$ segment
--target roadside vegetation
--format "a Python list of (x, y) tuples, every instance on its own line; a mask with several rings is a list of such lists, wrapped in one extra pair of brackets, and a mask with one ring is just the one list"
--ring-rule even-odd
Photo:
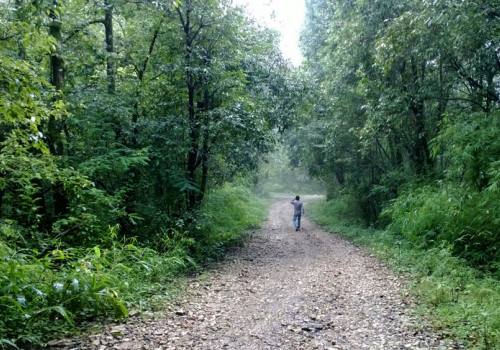
[(89, 247), (69, 248), (55, 248), (45, 255), (35, 254), (26, 244), (22, 235), (11, 227), (2, 226), (0, 248), (0, 293), (1, 297), (0, 344), (3, 348), (27, 347), (34, 344), (42, 344), (49, 339), (82, 330), (89, 321), (104, 320), (109, 321), (128, 317), (130, 310), (137, 312), (154, 309), (170, 299), (179, 285), (178, 278), (187, 273), (197, 272), (204, 266), (222, 258), (227, 248), (243, 243), (246, 230), (258, 227), (265, 217), (266, 203), (258, 198), (244, 185), (229, 184), (209, 193), (198, 213), (196, 225), (187, 225), (180, 220), (173, 226), (164, 230), (148, 245), (135, 239), (120, 236), (118, 227), (111, 227), (104, 233), (100, 243)]
[(127, 317), (132, 309), (148, 308), (169, 291), (174, 278), (222, 257), (227, 247), (241, 242), (243, 231), (256, 225), (263, 219), (263, 205), (247, 188), (262, 159), (275, 146), (278, 131), (289, 127), (293, 118), (293, 105), (287, 102), (297, 94), (300, 84), (291, 84), (291, 67), (280, 53), (276, 32), (259, 26), (226, 0), (143, 1), (99, 0), (41, 1), (9, 0), (0, 3), (0, 347), (11, 348), (37, 346), (65, 332), (73, 332), (94, 321)]
[(306, 26), (301, 38), (306, 61), (302, 71), (314, 87), (299, 108), (298, 126), (286, 137), (292, 163), (307, 169), (309, 174), (325, 183), (328, 202), (315, 205), (314, 220), (359, 243), (372, 247), (375, 251), (415, 277), (414, 291), (437, 327), (464, 341), (468, 348), (490, 349), (498, 347), (500, 330), (500, 166), (500, 28), (498, 1), (484, 0), (459, 2), (451, 0), (423, 1), (343, 1), (309, 0), (307, 4)]
[(346, 195), (356, 204), (358, 218), (365, 224), (381, 227), (388, 225), (416, 244), (426, 248), (449, 245), (453, 255), (466, 261), (469, 266), (498, 277), (500, 262), (500, 45), (497, 39), (500, 33), (498, 7), (490, 0), (460, 2), (444, 0), (436, 1), (343, 1), (310, 0), (308, 4), (306, 27), (302, 38), (306, 60), (303, 72), (318, 88), (310, 91), (299, 109), (298, 127), (292, 130), (286, 139), (292, 162), (308, 170), (310, 175), (324, 181), (328, 199)]
[(500, 25), (498, 0), (457, 1), (453, 0), (307, 0), (306, 24), (301, 38), (305, 62), (295, 70), (280, 53), (278, 32), (260, 26), (230, 0), (170, 0), (148, 1), (108, 0), (0, 0), (0, 274), (0, 346), (10, 348), (35, 346), (94, 320), (126, 317), (132, 308), (148, 307), (173, 279), (221, 257), (228, 246), (241, 243), (243, 231), (263, 219), (263, 204), (248, 189), (261, 192), (317, 192), (326, 188), (327, 198), (335, 200), (324, 207), (326, 224), (339, 212), (351, 224), (381, 228), (373, 234), (389, 251), (392, 243), (422, 277), (418, 289), (441, 323), (474, 346), (487, 348), (498, 341), (498, 281), (500, 273)]
[[(386, 229), (367, 228), (359, 217), (360, 208), (356, 206), (356, 202), (349, 196), (342, 196), (328, 201), (316, 201), (309, 205), (309, 215), (313, 221), (323, 226), (329, 231), (340, 235), (358, 245), (367, 247), (376, 255), (389, 263), (392, 268), (406, 275), (410, 282), (409, 291), (417, 301), (417, 313), (429, 321), (431, 325), (445, 336), (459, 341), (468, 349), (495, 349), (500, 342), (500, 284), (497, 277), (470, 267), (466, 260), (455, 256), (453, 246), (445, 241), (430, 247), (425, 245), (418, 239), (413, 239), (400, 230), (400, 222), (396, 220)], [(396, 203), (392, 208), (387, 211), (387, 215), (397, 215), (400, 203)], [(425, 225), (424, 221), (429, 219), (424, 216), (419, 216), (419, 225)], [(411, 225), (417, 225), (414, 221)]]

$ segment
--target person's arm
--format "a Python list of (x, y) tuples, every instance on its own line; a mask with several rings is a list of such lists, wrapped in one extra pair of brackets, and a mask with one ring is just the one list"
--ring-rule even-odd
[(301, 215), (304, 215), (305, 211), (304, 209), (304, 205), (302, 205), (301, 211)]

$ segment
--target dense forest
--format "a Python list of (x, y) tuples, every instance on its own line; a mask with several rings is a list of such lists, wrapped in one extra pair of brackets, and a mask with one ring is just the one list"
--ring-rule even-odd
[(328, 201), (316, 206), (313, 215), (316, 221), (360, 244), (371, 247), (378, 255), (412, 275), (412, 290), (422, 304), (422, 314), (431, 316), (436, 327), (463, 341), (465, 348), (490, 349), (499, 347), (500, 337), (500, 196), (500, 2), (496, 0), (403, 0), (340, 1), (308, 0), (305, 30), (302, 35), (302, 48), (306, 59), (302, 69), (303, 78), (312, 87), (298, 109), (297, 127), (292, 130), (288, 139), (293, 164), (302, 166), (326, 184)]
[[(0, 1), (0, 239), (0, 314), (0, 338), (3, 345), (39, 343), (45, 333), (53, 336), (73, 323), (87, 320), (100, 315), (126, 316), (130, 300), (143, 299), (177, 272), (221, 253), (225, 244), (237, 238), (237, 232), (260, 221), (262, 214), (244, 185), (227, 187), (226, 183), (251, 181), (261, 157), (271, 150), (279, 131), (287, 128), (300, 86), (292, 84), (291, 69), (278, 50), (278, 34), (256, 24), (227, 1), (187, 0), (183, 1), (73, 0), (27, 1)], [(211, 188), (215, 191), (211, 199), (204, 198)]]
[[(305, 27), (302, 33), (303, 64), (295, 69), (279, 52), (279, 34), (256, 23), (229, 0), (0, 0), (0, 315), (0, 348), (40, 344), (95, 319), (126, 317), (131, 309), (155, 307), (154, 297), (178, 276), (222, 256), (227, 246), (241, 242), (243, 231), (262, 222), (265, 204), (251, 191), (259, 181), (259, 168), (279, 178), (301, 176), (294, 190), (322, 188), (309, 182), (306, 172), (326, 186), (328, 199), (342, 203), (344, 213), (362, 225), (387, 229), (421, 249), (446, 246), (450, 254), (490, 278), (498, 279), (500, 266), (500, 2), (496, 0), (457, 1), (453, 0), (308, 0)], [(266, 190), (287, 190), (280, 186), (262, 187)], [(288, 156), (291, 169), (285, 169)]]
[(456, 255), (464, 258), (474, 266), (494, 272), (499, 272), (500, 211), (500, 2), (493, 0), (463, 1), (338, 1), (312, 0), (308, 3), (307, 23), (303, 36), (303, 48), (306, 59), (304, 73), (315, 88), (301, 107), (300, 128), (294, 132), (290, 144), (295, 150), (292, 160), (307, 167), (312, 174), (324, 180), (330, 197), (343, 196), (354, 212), (368, 224), (388, 225), (407, 238), (426, 246), (448, 242)]

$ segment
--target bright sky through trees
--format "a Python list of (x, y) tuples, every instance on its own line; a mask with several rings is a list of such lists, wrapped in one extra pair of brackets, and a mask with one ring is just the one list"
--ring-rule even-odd
[(296, 67), (300, 64), (303, 58), (299, 46), (300, 32), (304, 23), (305, 9), (305, 4), (304, 0), (234, 0), (235, 5), (243, 5), (248, 11), (250, 15), (254, 17), (262, 24), (277, 30), (281, 33), (281, 40), (280, 47), (285, 57), (289, 59)]

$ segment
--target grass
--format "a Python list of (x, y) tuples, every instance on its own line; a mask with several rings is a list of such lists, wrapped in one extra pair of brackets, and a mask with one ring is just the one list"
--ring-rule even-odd
[(177, 294), (182, 293), (183, 276), (194, 271), (198, 271), (209, 262), (221, 259), (229, 247), (243, 243), (246, 230), (257, 227), (263, 221), (266, 211), (266, 202), (260, 200), (243, 185), (227, 185), (211, 192), (200, 210), (197, 221), (189, 226), (189, 232), (184, 228), (169, 228), (157, 236), (154, 248), (142, 246), (132, 239), (121, 239), (117, 237), (117, 228), (111, 228), (112, 243), (106, 246), (72, 249), (55, 249), (43, 258), (36, 258), (36, 252), (18, 249), (4, 237), (15, 235), (13, 227), (0, 226), (0, 336), (0, 349), (29, 348), (43, 344), (53, 338), (74, 334), (98, 322), (128, 318), (129, 310), (140, 311), (159, 309)]
[(467, 349), (500, 349), (500, 282), (491, 276), (480, 272), (470, 267), (462, 260), (452, 255), (450, 246), (444, 245), (424, 250), (415, 246), (401, 236), (386, 230), (378, 230), (364, 227), (356, 218), (355, 211), (347, 198), (337, 200), (313, 202), (309, 206), (309, 214), (312, 220), (331, 232), (335, 232), (358, 245), (367, 247), (380, 258), (388, 262), (396, 271), (408, 274), (412, 281), (410, 288), (418, 303), (416, 312), (430, 320), (434, 328), (451, 339), (455, 339), (464, 344)]

